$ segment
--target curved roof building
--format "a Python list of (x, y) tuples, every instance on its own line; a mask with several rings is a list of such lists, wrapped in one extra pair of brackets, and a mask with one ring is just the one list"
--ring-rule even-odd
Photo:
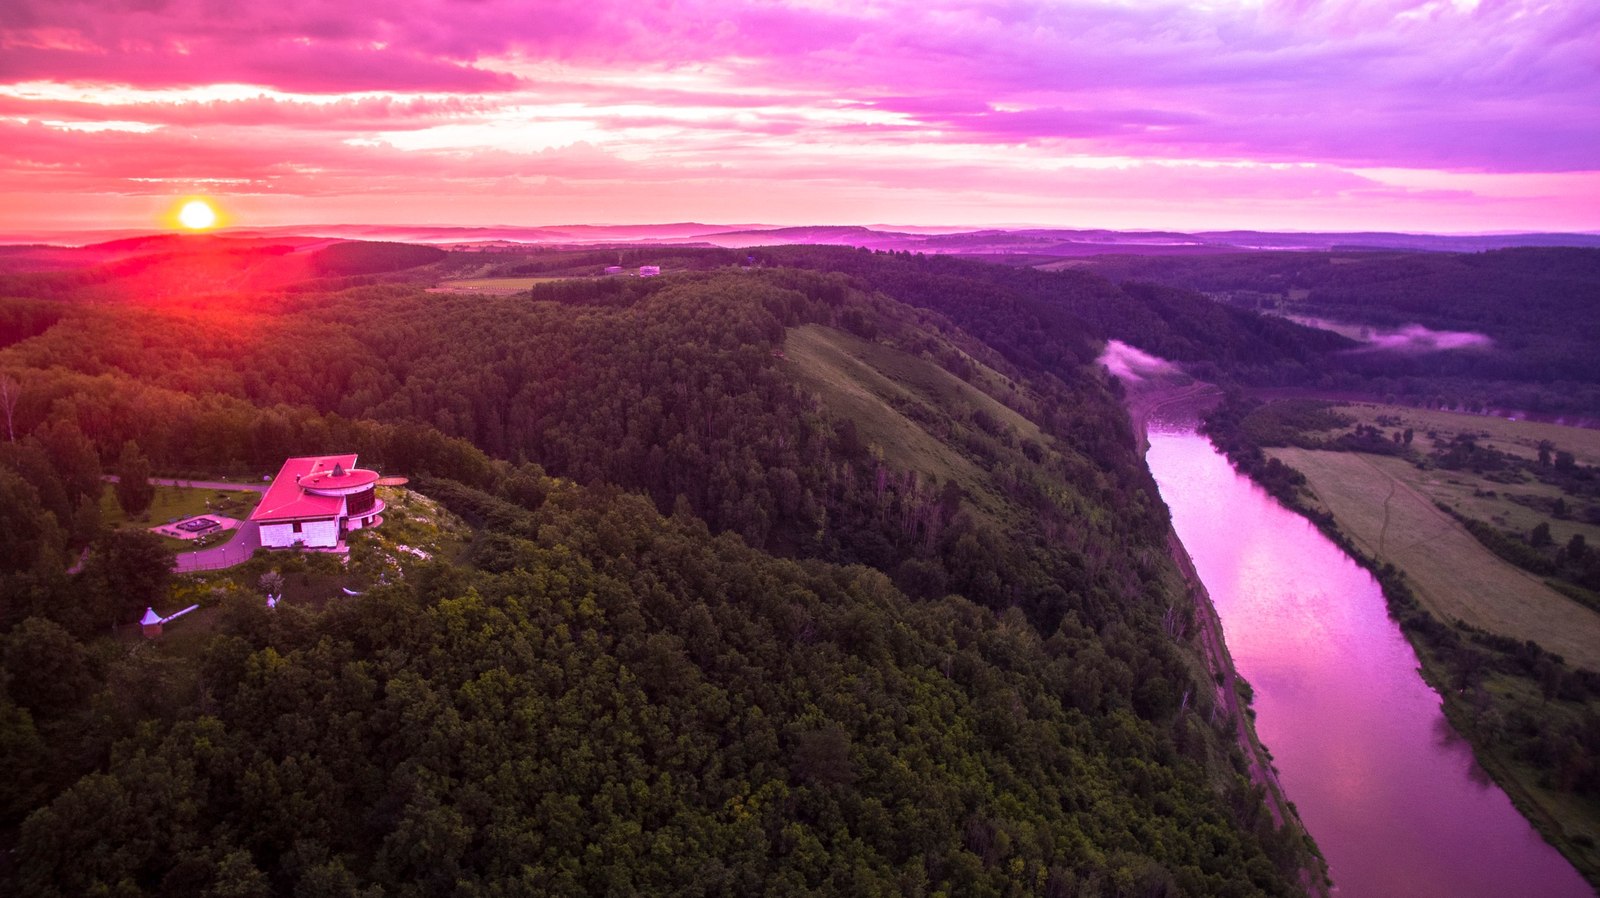
[(376, 497), (377, 472), (356, 467), (357, 454), (298, 457), (287, 459), (249, 519), (259, 525), (261, 545), (267, 547), (289, 547), (297, 544), (317, 548), (336, 548), (346, 532), (380, 524), (384, 503)]

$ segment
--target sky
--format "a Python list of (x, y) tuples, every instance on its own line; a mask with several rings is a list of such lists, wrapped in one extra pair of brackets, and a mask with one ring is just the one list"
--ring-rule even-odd
[(1513, 0), (1186, 0), (852, 0), (508, 2), (504, 0), (7, 0), (0, 4), (0, 230), (159, 227), (185, 195), (210, 195), (233, 226), (348, 223), (514, 225), (677, 221), (978, 226), (1018, 224), (1155, 229), (1398, 230), (1439, 232), (1600, 231), (1600, 2)]

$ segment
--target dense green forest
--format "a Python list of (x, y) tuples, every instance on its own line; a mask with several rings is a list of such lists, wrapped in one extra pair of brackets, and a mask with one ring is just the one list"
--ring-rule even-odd
[(1600, 249), (1529, 247), (1473, 253), (1266, 253), (1181, 257), (1101, 257), (1089, 269), (1114, 281), (1154, 282), (1209, 293), (1230, 304), (1378, 328), (1419, 324), (1436, 330), (1478, 333), (1493, 339), (1490, 346), (1429, 353), (1373, 352), (1348, 353), (1338, 359), (1339, 374), (1323, 384), (1404, 398), (1412, 404), (1501, 407), (1560, 413), (1600, 414), (1600, 367), (1595, 364), (1600, 338)]
[(1327, 353), (1352, 345), (1344, 338), (1215, 303), (1191, 291), (1167, 289), (1148, 283), (1114, 284), (1095, 274), (1073, 270), (1051, 272), (986, 264), (952, 257), (858, 251), (808, 246), (779, 248), (754, 255), (766, 263), (849, 273), (868, 290), (879, 291), (904, 303), (937, 311), (1019, 364), (1031, 365), (1063, 375), (1098, 352), (1097, 339), (1117, 338), (1164, 359), (1182, 363), (1199, 379), (1285, 384), (1306, 382), (1324, 373)]
[[(426, 293), (429, 275), (471, 261), (383, 247), (325, 255), (208, 246), (85, 269), (10, 277), (0, 309), (9, 342), (0, 352), (16, 436), (0, 446), (0, 627), (4, 627), (0, 817), (7, 894), (426, 895), (684, 893), (1167, 895), (1294, 894), (1317, 861), (1297, 827), (1279, 827), (1250, 780), (1196, 637), (1192, 605), (1166, 549), (1167, 522), (1118, 401), (1093, 361), (1106, 335), (1203, 363), (1281, 371), (1315, 365), (1318, 335), (1158, 289), (1124, 290), (1085, 275), (1030, 275), (902, 256), (802, 249), (696, 256), (698, 269), (653, 279), (572, 280), (505, 297)], [(272, 472), (286, 455), (338, 451), (400, 475), (473, 525), (471, 543), (355, 598), (265, 610), (255, 584), (273, 557), (193, 583), (170, 575), (162, 547), (97, 521), (102, 474), (148, 466), (169, 476)], [(144, 644), (111, 630), (180, 590), (205, 604), (209, 630)], [(559, 266), (559, 253), (511, 264)]]

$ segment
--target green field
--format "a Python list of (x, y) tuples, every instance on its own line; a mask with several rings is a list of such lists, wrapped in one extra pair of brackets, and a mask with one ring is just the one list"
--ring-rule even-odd
[[(1447, 505), (1464, 515), (1491, 523), (1500, 528), (1525, 534), (1541, 523), (1547, 524), (1554, 540), (1563, 545), (1575, 534), (1582, 534), (1589, 545), (1600, 545), (1600, 526), (1571, 519), (1556, 519), (1516, 500), (1512, 497), (1540, 497), (1551, 500), (1563, 495), (1556, 486), (1533, 482), (1509, 485), (1480, 478), (1467, 471), (1432, 470), (1417, 470), (1406, 476), (1408, 483), (1431, 500)], [(1397, 460), (1384, 459), (1381, 463), (1397, 464)]]
[[(1556, 449), (1572, 452), (1579, 464), (1600, 465), (1600, 431), (1462, 413), (1418, 409), (1375, 403), (1350, 403), (1337, 406), (1332, 410), (1353, 419), (1354, 423), (1374, 426), (1387, 432), (1413, 428), (1415, 447), (1425, 451), (1435, 440), (1448, 441), (1459, 435), (1473, 436), (1479, 445), (1531, 460), (1536, 459), (1541, 440), (1553, 444)], [(1465, 470), (1439, 470), (1401, 472), (1408, 484), (1434, 502), (1444, 503), (1462, 514), (1514, 532), (1527, 533), (1541, 523), (1547, 524), (1556, 543), (1565, 544), (1575, 534), (1582, 534), (1589, 545), (1600, 545), (1600, 527), (1586, 522), (1577, 514), (1565, 519), (1557, 519), (1518, 499), (1549, 502), (1564, 495), (1558, 487), (1523, 476), (1491, 480)], [(1326, 432), (1317, 436), (1333, 437), (1339, 432)]]
[(1549, 588), (1538, 578), (1496, 557), (1454, 520), (1434, 506), (1433, 494), (1472, 494), (1474, 477), (1467, 472), (1424, 471), (1403, 460), (1355, 453), (1282, 448), (1267, 452), (1303, 473), (1320, 504), (1333, 514), (1340, 528), (1366, 553), (1381, 562), (1389, 562), (1404, 570), (1420, 601), (1441, 620), (1460, 620), (1489, 631), (1534, 642), (1580, 666), (1600, 671), (1600, 615)]
[(101, 496), (100, 509), (102, 523), (110, 528), (135, 527), (141, 529), (201, 514), (219, 514), (237, 518), (245, 518), (259, 500), (261, 494), (251, 491), (223, 491), (161, 485), (156, 485), (154, 499), (149, 510), (137, 520), (131, 520), (117, 501), (114, 485), (108, 483)]
[(539, 284), (573, 279), (568, 277), (490, 277), (441, 281), (434, 289), (447, 292), (474, 293), (501, 295), (526, 291)]
[[(1349, 403), (1336, 406), (1333, 410), (1366, 424), (1377, 426), (1387, 431), (1412, 427), (1418, 440), (1423, 440), (1430, 432), (1447, 439), (1463, 433), (1474, 436), (1481, 445), (1530, 459), (1537, 458), (1539, 441), (1548, 440), (1558, 449), (1572, 452), (1580, 464), (1600, 465), (1600, 431), (1531, 421), (1515, 421), (1489, 416), (1374, 403)], [(1398, 419), (1400, 424), (1378, 425), (1380, 416), (1388, 421)]]

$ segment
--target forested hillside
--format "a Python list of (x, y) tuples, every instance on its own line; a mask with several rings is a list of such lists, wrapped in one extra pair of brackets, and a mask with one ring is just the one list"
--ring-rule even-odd
[(1186, 364), (1197, 377), (1208, 380), (1231, 379), (1265, 383), (1300, 383), (1325, 372), (1325, 353), (1352, 345), (1344, 338), (1220, 305), (1190, 291), (1163, 289), (1147, 284), (1116, 285), (1095, 274), (1073, 270), (1045, 272), (1029, 268), (1003, 267), (941, 256), (865, 252), (810, 246), (781, 248), (758, 253), (756, 258), (775, 264), (847, 272), (868, 288), (912, 305), (936, 310), (1021, 365), (1031, 363), (1069, 380), (1075, 367), (1094, 358), (1097, 339), (1120, 339), (1157, 356)]
[[(358, 284), (321, 275), (427, 263), (428, 255), (385, 248), (337, 257), (337, 269), (276, 268), (256, 249), (249, 290), (139, 293), (215, 263), (157, 259), (116, 270), (26, 276), (26, 299), (0, 300), (16, 340), (0, 351), (0, 375), (14, 385), (16, 438), (0, 451), (5, 647), (3, 839), (15, 847), (2, 873), (16, 894), (839, 894), (1293, 894), (1312, 858), (1297, 828), (1279, 828), (1249, 780), (1195, 633), (1193, 605), (1166, 551), (1167, 524), (1117, 399), (1092, 362), (1107, 332), (1222, 365), (1250, 352), (1266, 370), (1313, 364), (1315, 339), (1177, 294), (1128, 291), (1076, 275), (998, 285), (966, 268), (885, 255), (777, 250), (764, 268), (715, 268), (652, 279), (570, 279), (506, 297), (426, 293), (419, 283)], [(156, 471), (194, 476), (272, 471), (285, 455), (357, 450), (365, 464), (405, 476), (478, 528), (470, 548), (352, 599), (266, 611), (252, 581), (270, 561), (206, 580), (199, 596), (215, 616), (209, 634), (139, 645), (104, 635), (130, 608), (189, 587), (166, 576), (161, 551), (97, 525), (98, 474), (146, 457)], [(90, 559), (79, 574), (65, 571), (83, 546)], [(141, 582), (136, 600), (111, 585)]]
[(1600, 249), (1529, 247), (1474, 253), (1260, 253), (1197, 257), (1105, 257), (1095, 261), (1090, 269), (1110, 279), (1156, 282), (1200, 291), (1283, 312), (1382, 328), (1419, 324), (1438, 330), (1482, 333), (1494, 344), (1451, 352), (1350, 354), (1338, 360), (1348, 386), (1434, 402), (1442, 395), (1456, 403), (1474, 403), (1534, 410), (1600, 412), (1600, 285)]

